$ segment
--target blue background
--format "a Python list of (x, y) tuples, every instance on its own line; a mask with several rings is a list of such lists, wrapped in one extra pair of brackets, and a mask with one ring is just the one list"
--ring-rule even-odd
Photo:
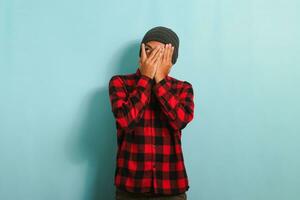
[(185, 161), (190, 182), (190, 189), (187, 193), (189, 200), (300, 200), (300, 124), (299, 64), (300, 36), (299, 14), (300, 0), (225, 0), (192, 0), (188, 1), (154, 0), (149, 1), (53, 0), (0, 0), (0, 184), (0, 200), (79, 200), (114, 199), (113, 174), (115, 165), (116, 141), (115, 125), (108, 98), (108, 82), (111, 76), (117, 74), (134, 73), (138, 65), (138, 46), (145, 32), (154, 26), (161, 25), (172, 28), (180, 38), (179, 57), (171, 72), (171, 76), (192, 83), (195, 95), (195, 118), (183, 131), (182, 139)]

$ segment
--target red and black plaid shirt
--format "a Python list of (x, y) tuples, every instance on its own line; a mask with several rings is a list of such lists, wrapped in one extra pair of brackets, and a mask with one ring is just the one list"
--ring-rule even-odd
[(112, 111), (116, 121), (118, 146), (116, 164), (114, 183), (116, 187), (122, 190), (139, 193), (151, 193), (163, 195), (171, 195), (183, 193), (189, 189), (189, 184), (184, 161), (181, 143), (181, 130), (193, 119), (194, 113), (194, 99), (192, 86), (189, 82), (180, 80), (167, 76), (157, 84), (153, 79), (141, 74), (139, 67), (135, 73), (124, 75), (114, 75), (109, 82), (109, 94)]

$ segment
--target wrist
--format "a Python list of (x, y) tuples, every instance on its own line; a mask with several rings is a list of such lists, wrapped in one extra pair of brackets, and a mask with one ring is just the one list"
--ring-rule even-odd
[(155, 82), (158, 83), (165, 78), (162, 76), (158, 76), (160, 77), (155, 77)]

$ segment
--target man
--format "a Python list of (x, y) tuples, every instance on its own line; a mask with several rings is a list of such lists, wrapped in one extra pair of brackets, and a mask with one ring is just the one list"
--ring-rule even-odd
[(181, 131), (193, 119), (194, 113), (194, 102), (193, 89), (191, 83), (177, 79), (168, 75), (172, 66), (175, 64), (178, 56), (179, 39), (174, 31), (166, 27), (159, 26), (151, 29), (144, 35), (140, 48), (140, 54), (139, 66), (135, 73), (124, 75), (114, 75), (109, 82), (109, 94), (112, 111), (116, 121), (118, 146), (116, 164), (114, 183), (116, 187), (116, 199), (120, 200), (127, 199), (145, 199), (149, 198), (154, 199), (187, 199), (186, 192), (189, 188), (188, 178), (185, 167), (181, 143)]

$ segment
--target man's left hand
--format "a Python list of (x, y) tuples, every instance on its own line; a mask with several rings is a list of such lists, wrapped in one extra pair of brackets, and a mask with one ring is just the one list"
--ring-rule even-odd
[(163, 79), (168, 75), (170, 71), (172, 66), (173, 66), (172, 61), (172, 57), (174, 50), (174, 46), (173, 46), (169, 43), (170, 44), (166, 44), (164, 47), (162, 58), (160, 66), (158, 66), (155, 75), (155, 82), (157, 83), (161, 81)]

